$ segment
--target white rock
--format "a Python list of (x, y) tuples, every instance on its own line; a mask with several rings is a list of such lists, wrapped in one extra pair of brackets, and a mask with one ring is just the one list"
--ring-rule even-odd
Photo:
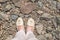
[(41, 24), (37, 25), (36, 26), (37, 33), (41, 34), (43, 30), (43, 27), (45, 27)]

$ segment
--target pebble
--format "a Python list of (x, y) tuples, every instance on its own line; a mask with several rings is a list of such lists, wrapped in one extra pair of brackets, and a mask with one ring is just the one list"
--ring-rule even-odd
[(34, 3), (36, 1), (34, 0), (30, 0)]
[(5, 8), (8, 10), (9, 10), (13, 7), (9, 4), (8, 5), (7, 4)]
[(60, 24), (60, 17), (57, 17), (57, 23)]
[(36, 12), (41, 15), (42, 13), (43, 15), (43, 11), (39, 10)]
[(3, 12), (0, 13), (1, 17), (2, 17), (6, 20), (9, 20), (9, 16), (11, 16), (7, 14), (3, 14), (5, 13)]
[(60, 9), (60, 2), (57, 2), (57, 9)]
[(50, 40), (52, 37), (53, 36), (49, 33), (45, 34), (45, 37), (48, 37)]
[(0, 0), (0, 2), (6, 2), (8, 0)]
[(40, 35), (36, 37), (39, 39), (37, 40), (47, 40), (45, 36), (44, 38), (44, 35)]
[(39, 1), (38, 0), (38, 5), (42, 8), (43, 7), (43, 3)]
[(43, 30), (43, 26), (44, 28), (43, 24), (38, 24), (40, 25), (36, 25), (36, 29), (38, 34), (41, 34)]
[(13, 14), (9, 17), (13, 20), (16, 20), (18, 17), (18, 15)]
[(43, 13), (41, 17), (50, 18), (54, 17), (53, 16), (47, 13), (44, 13), (44, 15)]
[(12, 35), (10, 35), (5, 39), (8, 40), (12, 40)]

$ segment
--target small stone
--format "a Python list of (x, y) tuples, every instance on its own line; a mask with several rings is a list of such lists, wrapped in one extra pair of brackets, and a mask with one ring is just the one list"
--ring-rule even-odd
[(12, 14), (16, 14), (19, 15), (20, 11), (18, 8), (14, 8), (10, 10), (11, 15)]
[(47, 40), (45, 36), (44, 38), (44, 35), (41, 35), (37, 36), (37, 39), (40, 40)]
[(54, 26), (55, 27), (59, 26), (57, 24), (57, 17), (54, 17), (51, 19)]
[(57, 30), (60, 31), (60, 26), (59, 24)]
[(49, 26), (47, 29), (50, 33), (52, 31), (52, 27)]
[[(30, 0), (12, 0), (15, 5), (15, 6), (19, 7), (25, 3), (26, 2)], [(18, 6), (18, 4), (19, 4), (19, 5)]]
[(5, 12), (1, 12), (0, 14), (5, 20), (9, 20), (9, 16), (11, 15), (5, 14), (3, 13)]
[(41, 17), (50, 18), (54, 17), (53, 16), (47, 13), (44, 13), (44, 15), (43, 13)]
[(60, 2), (57, 2), (57, 9), (60, 9)]
[(37, 13), (42, 14), (43, 12), (44, 11), (38, 10)]
[(12, 0), (13, 3), (17, 3), (19, 0)]
[(42, 34), (43, 28), (44, 26), (41, 24), (37, 25), (36, 24), (36, 29), (38, 34)]
[(27, 2), (29, 3), (24, 3), (26, 4), (22, 5), (20, 9), (22, 13), (24, 13), (28, 14), (34, 10), (36, 9), (36, 4), (35, 3)]
[(57, 17), (57, 23), (60, 24), (60, 17)]
[[(57, 2), (55, 1), (53, 1), (51, 5), (54, 7), (56, 8), (56, 6)], [(54, 5), (52, 5), (52, 4), (53, 4)]]
[(0, 2), (6, 2), (8, 0), (0, 0)]
[(33, 2), (35, 2), (35, 0), (30, 0)]
[(60, 2), (60, 0), (57, 1)]
[(18, 15), (13, 14), (10, 16), (12, 20), (16, 20), (18, 17)]
[(44, 35), (46, 36), (45, 37), (49, 39), (49, 40), (53, 40), (52, 35), (53, 34), (48, 33)]
[(9, 4), (8, 5), (7, 4), (5, 8), (8, 10), (9, 10), (13, 7)]
[(10, 35), (5, 39), (8, 40), (12, 40), (12, 35)]
[[(2, 15), (1, 15), (0, 15), (0, 19), (4, 19)], [(0, 14), (2, 14), (4, 12), (0, 12)]]
[(43, 3), (39, 1), (38, 0), (38, 5), (42, 8), (43, 7)]
[(30, 17), (28, 16), (30, 15), (25, 15), (26, 18)]

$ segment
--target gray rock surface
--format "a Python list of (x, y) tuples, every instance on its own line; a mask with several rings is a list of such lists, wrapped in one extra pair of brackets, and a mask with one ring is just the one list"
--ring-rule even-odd
[(25, 27), (28, 19), (29, 17), (30, 19), (30, 17), (34, 19), (35, 21), (35, 28), (34, 33), (37, 38), (37, 39), (42, 40), (60, 40), (60, 1), (58, 0), (0, 0), (0, 40), (11, 40), (15, 35), (17, 31), (16, 26), (16, 21), (18, 17), (22, 17), (24, 21), (25, 25)]
[(0, 0), (0, 2), (6, 2), (8, 0)]

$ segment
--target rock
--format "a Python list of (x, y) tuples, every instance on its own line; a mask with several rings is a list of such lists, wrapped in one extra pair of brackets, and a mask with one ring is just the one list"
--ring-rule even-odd
[(60, 2), (57, 2), (57, 9), (60, 9)]
[(49, 39), (47, 40), (53, 40), (52, 35), (53, 34), (48, 33), (44, 35), (46, 36), (45, 37)]
[(12, 14), (11, 16), (10, 14), (10, 19), (15, 20), (18, 18), (18, 15)]
[(59, 36), (60, 32), (56, 30), (55, 29), (52, 33), (52, 35), (56, 38), (54, 39), (60, 40)]
[[(28, 1), (29, 0), (12, 0), (15, 5), (15, 6), (19, 7), (24, 4), (24, 3)], [(19, 5), (18, 6), (18, 4), (19, 4)]]
[[(4, 19), (2, 15), (0, 15), (0, 19), (4, 20), (2, 19)], [(3, 14), (5, 12), (0, 12), (0, 14)]]
[(52, 6), (47, 6), (51, 9), (49, 10), (54, 10), (52, 11), (56, 10), (56, 6), (57, 2), (52, 0), (50, 4)]
[(8, 12), (12, 9), (16, 8), (15, 7), (14, 5), (9, 3), (8, 1), (7, 3), (2, 5), (3, 10), (2, 8), (2, 10)]
[(22, 1), (25, 2), (29, 1), (27, 0), (12, 0), (14, 4), (15, 3), (19, 3), (18, 2), (22, 3)]
[(22, 13), (24, 13), (28, 14), (34, 10), (35, 8), (36, 10), (36, 4), (35, 3), (27, 2), (29, 3), (24, 3), (26, 4), (22, 5), (20, 9)]
[[(21, 5), (20, 1), (16, 3), (15, 1), (15, 6), (20, 7), (20, 3)], [(18, 4), (19, 4), (19, 5), (18, 6)]]
[(6, 2), (8, 0), (0, 0), (0, 2)]
[(60, 24), (60, 17), (57, 17), (57, 23)]
[(13, 7), (9, 4), (8, 5), (7, 4), (5, 8), (8, 10), (9, 10)]
[(12, 0), (13, 3), (16, 3), (20, 1), (21, 0)]
[(34, 0), (30, 0), (34, 3), (36, 1)]
[(60, 0), (56, 0), (59, 2), (60, 2)]
[[(14, 4), (16, 5), (15, 6), (21, 7), (20, 8), (21, 12), (23, 13), (27, 13), (27, 14), (34, 10), (35, 8), (36, 10), (36, 4), (35, 3), (27, 2), (29, 0), (20, 0), (15, 2), (18, 2)], [(11, 0), (14, 1), (16, 0)], [(18, 6), (18, 4), (19, 4), (19, 5)]]
[(52, 32), (53, 28), (49, 26), (48, 28), (47, 26), (47, 31)]
[(2, 4), (0, 4), (0, 10), (2, 10)]
[(39, 10), (36, 12), (41, 15), (43, 14), (43, 11)]
[(54, 26), (54, 27), (58, 27), (57, 22), (57, 17), (53, 17), (53, 19), (51, 19)]
[(25, 18), (25, 15), (20, 13), (19, 16), (23, 18), (24, 16)]
[[(35, 20), (35, 24), (38, 24), (40, 20), (38, 19), (40, 19), (38, 15), (35, 11), (31, 11), (33, 12), (30, 14), (29, 13), (29, 17), (31, 17)], [(36, 16), (33, 16), (34, 15)]]
[(45, 36), (44, 38), (44, 35), (41, 35), (37, 36), (37, 39), (40, 40), (47, 40)]
[(30, 15), (25, 15), (26, 18), (30, 17), (28, 16)]
[(9, 20), (10, 15), (6, 14), (3, 13), (5, 12), (1, 12), (0, 14), (5, 20)]
[(12, 40), (12, 35), (10, 35), (5, 39), (8, 40)]
[(41, 24), (37, 25), (36, 24), (36, 29), (38, 34), (42, 34), (43, 31), (43, 27), (45, 27)]
[[(51, 5), (54, 7), (56, 8), (57, 2), (55, 1), (53, 1)], [(52, 4), (53, 4), (54, 5), (52, 5)]]
[(53, 16), (47, 13), (43, 13), (40, 18), (40, 20), (44, 20), (49, 21)]
[(43, 7), (43, 3), (39, 1), (38, 0), (38, 5), (42, 8)]
[(20, 11), (18, 8), (14, 8), (10, 10), (10, 13), (13, 14), (19, 15)]
[(43, 13), (41, 17), (48, 18), (52, 18), (53, 16), (47, 13), (44, 13), (44, 15)]
[(60, 25), (58, 25), (58, 28), (56, 30), (60, 31)]

